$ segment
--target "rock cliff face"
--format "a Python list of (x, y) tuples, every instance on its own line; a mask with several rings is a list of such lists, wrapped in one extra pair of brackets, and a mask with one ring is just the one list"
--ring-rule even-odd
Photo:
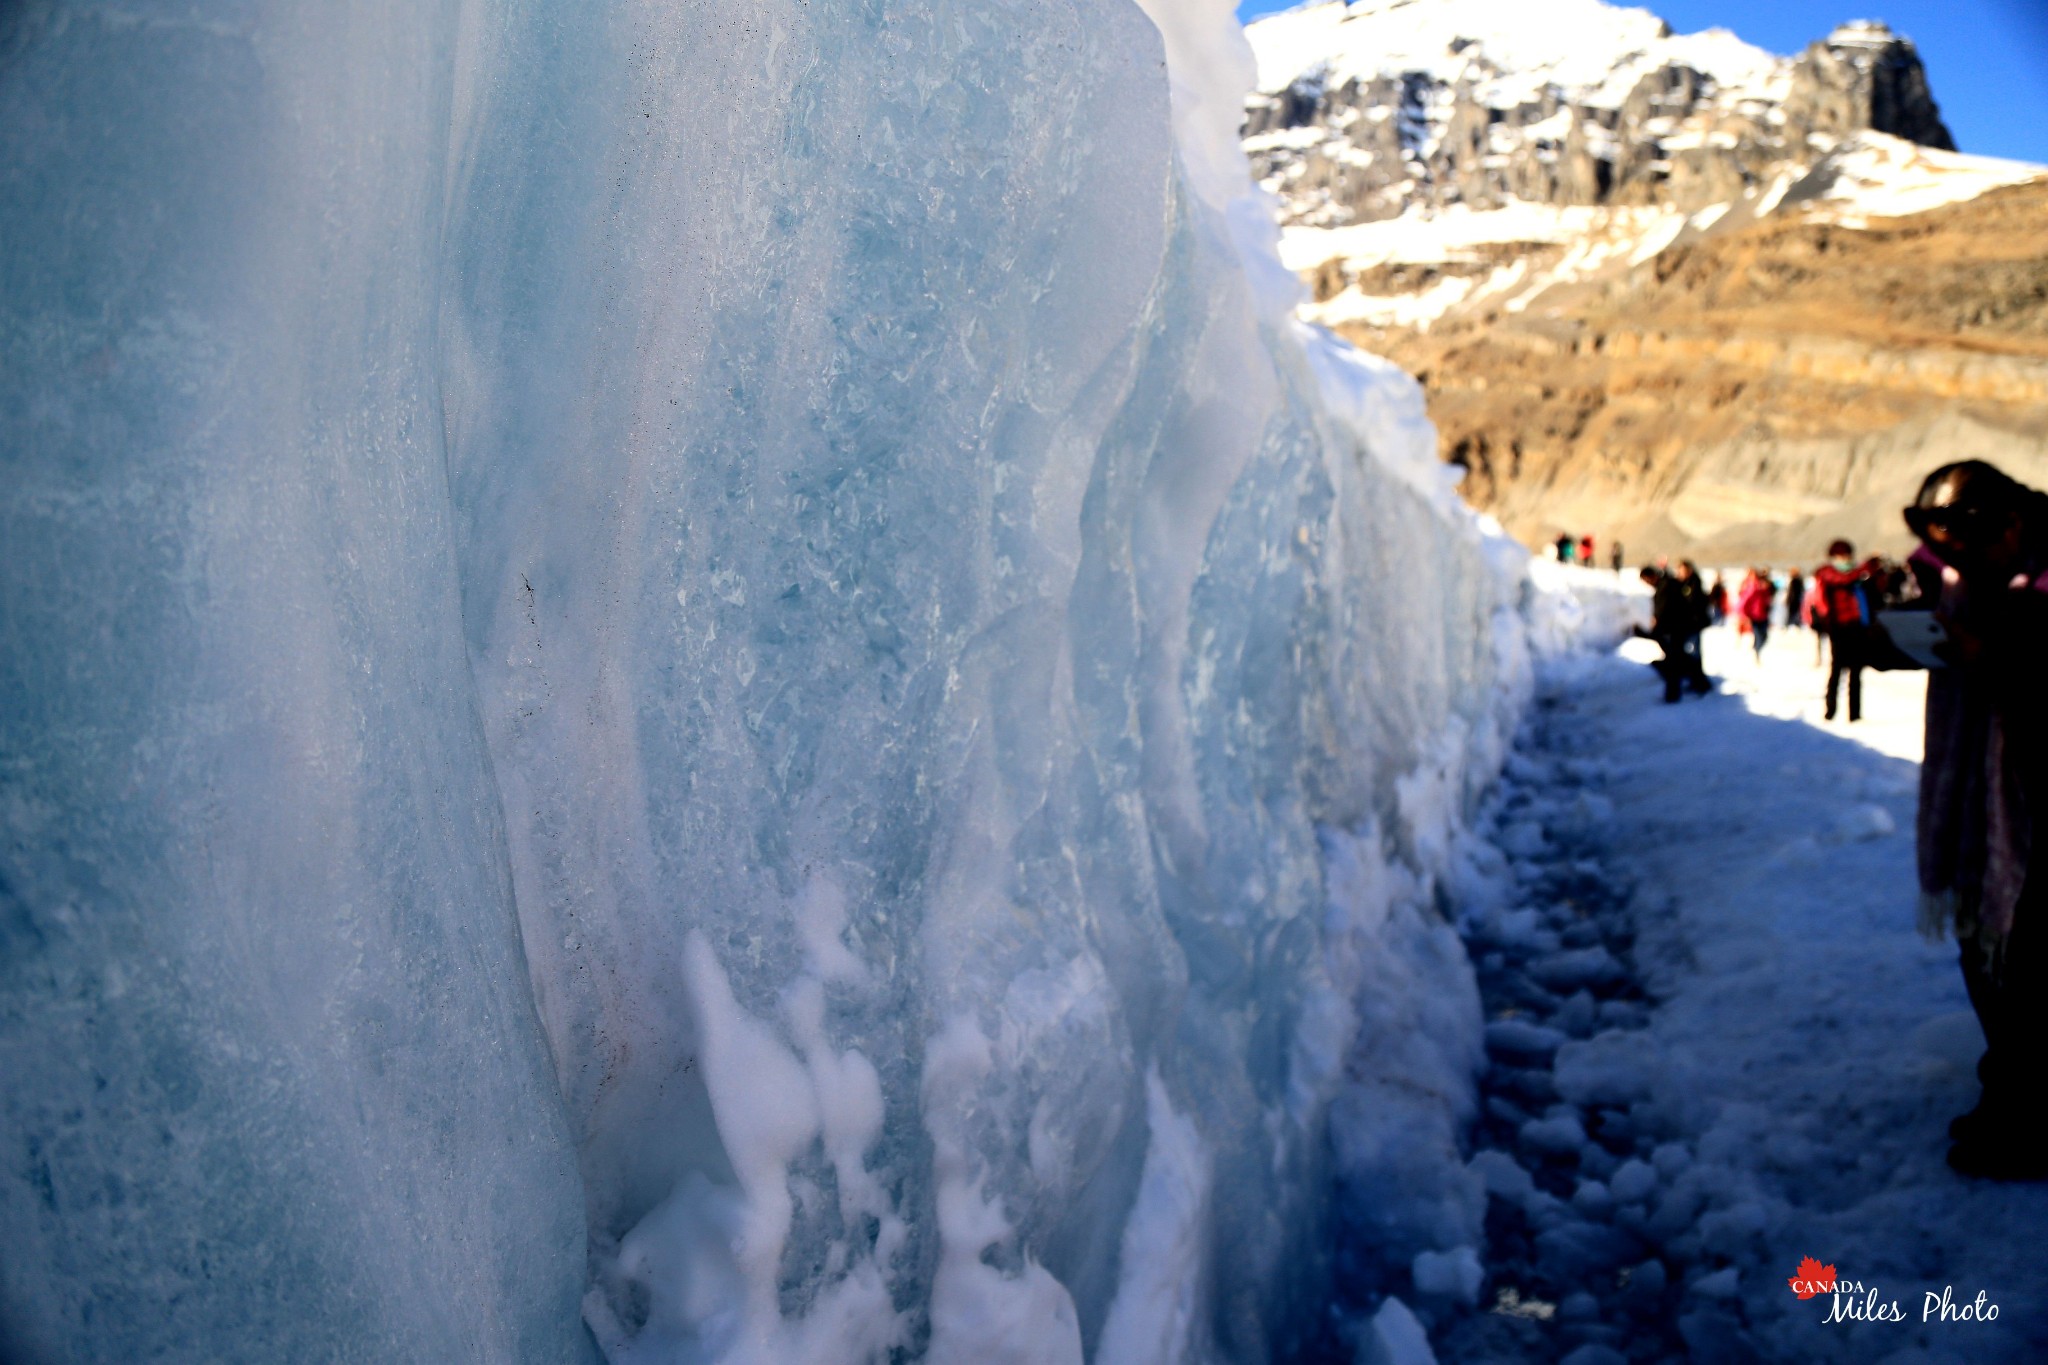
[(1246, 145), (1259, 175), (1282, 200), (1286, 256), (1310, 287), (1304, 313), (1422, 377), (1447, 458), (1469, 469), (1465, 493), (1532, 545), (1566, 530), (1624, 541), (1632, 552), (1800, 558), (1834, 534), (1901, 549), (1896, 506), (1929, 466), (1970, 453), (2003, 460), (2020, 476), (2048, 483), (2048, 184), (2041, 168), (1956, 155), (1913, 43), (1878, 22), (1849, 23), (1794, 57), (1772, 56), (1722, 31), (1678, 36), (1653, 15), (1586, 0), (1362, 0), (1296, 9), (1251, 26), (1261, 89), (1247, 104)]
[(1892, 33), (1884, 24), (1865, 21), (1843, 26), (1826, 39), (1810, 46), (1794, 65), (1783, 105), (1786, 128), (1809, 136), (1846, 134), (1868, 129), (1943, 150), (1956, 149), (1931, 94), (1923, 65), (1912, 43)]
[(1897, 513), (1928, 469), (1955, 458), (1988, 457), (2035, 486), (2048, 487), (2048, 181), (1996, 190), (1970, 201), (1859, 228), (1790, 216), (1671, 248), (1624, 277), (1522, 315), (1355, 333), (1424, 377), (1446, 456), (1467, 467), (1466, 494), (1532, 544), (1568, 529), (1622, 542), (1636, 553), (1683, 552), (1714, 562), (1807, 558), (1839, 534), (1874, 550), (1903, 551), (1910, 543)]

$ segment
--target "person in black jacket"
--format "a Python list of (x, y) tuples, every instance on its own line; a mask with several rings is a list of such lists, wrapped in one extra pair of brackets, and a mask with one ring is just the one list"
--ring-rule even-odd
[(2034, 859), (2048, 833), (2048, 498), (1979, 460), (1936, 469), (1904, 517), (1939, 566), (1931, 577), (1947, 639), (1936, 649), (1949, 663), (1930, 674), (1916, 844), (1924, 928), (1952, 930), (1960, 945), (1963, 977), (1988, 1045), (1978, 1068), (1983, 1090), (1979, 1106), (1951, 1124), (1950, 1166), (1967, 1175), (2006, 1179), (2048, 1179), (2048, 1124), (2039, 1105), (2048, 1058), (2048, 854)]
[(1655, 667), (1665, 682), (1665, 702), (1677, 703), (1685, 686), (1702, 696), (1712, 688), (1701, 662), (1700, 637), (1711, 610), (1695, 567), (1687, 560), (1668, 574), (1646, 566), (1641, 572), (1641, 580), (1653, 589), (1651, 628), (1638, 632), (1659, 643), (1664, 656)]
[(1686, 679), (1695, 694), (1705, 695), (1712, 687), (1703, 666), (1701, 636), (1704, 630), (1717, 619), (1715, 603), (1695, 563), (1687, 559), (1681, 560), (1673, 575), (1677, 590), (1678, 609), (1675, 624), (1681, 632), (1681, 646), (1686, 662)]

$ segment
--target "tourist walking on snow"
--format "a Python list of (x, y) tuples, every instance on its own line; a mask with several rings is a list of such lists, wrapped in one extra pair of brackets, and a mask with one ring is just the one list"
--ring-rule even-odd
[(1840, 539), (1829, 545), (1829, 562), (1814, 571), (1812, 616), (1817, 629), (1826, 632), (1830, 665), (1825, 697), (1825, 720), (1835, 720), (1842, 681), (1847, 678), (1847, 717), (1850, 722), (1860, 721), (1862, 673), (1871, 655), (1871, 629), (1874, 619), (1875, 575), (1879, 565), (1875, 558), (1856, 564), (1852, 543)]
[[(1729, 597), (1723, 576), (1718, 571), (1708, 592), (1710, 608), (1710, 623), (1716, 625), (1722, 624), (1726, 620), (1729, 610)], [(1684, 561), (1689, 566), (1690, 561)]]
[(1787, 628), (1802, 627), (1806, 624), (1804, 613), (1806, 602), (1806, 582), (1800, 570), (1796, 568), (1790, 571), (1784, 591), (1784, 620)]
[(1696, 563), (1685, 558), (1671, 574), (1677, 585), (1680, 608), (1679, 623), (1683, 633), (1682, 648), (1690, 664), (1690, 682), (1695, 693), (1705, 693), (1711, 685), (1704, 670), (1701, 634), (1715, 619), (1711, 597)]
[(1755, 656), (1759, 662), (1770, 632), (1771, 616), (1777, 591), (1768, 569), (1752, 568), (1747, 573), (1739, 590), (1736, 605), (1740, 628), (1746, 630), (1751, 638)]
[(1677, 703), (1685, 686), (1702, 696), (1711, 690), (1711, 682), (1703, 670), (1698, 636), (1706, 623), (1706, 594), (1689, 560), (1668, 574), (1646, 566), (1640, 573), (1641, 580), (1652, 588), (1652, 625), (1640, 633), (1659, 643), (1664, 655), (1655, 667), (1665, 683), (1665, 702)]
[(1936, 614), (1948, 638), (1935, 648), (1950, 664), (1929, 674), (1917, 841), (1924, 928), (1951, 930), (1960, 944), (1962, 972), (1988, 1046), (1978, 1068), (1983, 1090), (1978, 1106), (1952, 1123), (1949, 1164), (1966, 1174), (2007, 1179), (2048, 1179), (2048, 1147), (2038, 1110), (2048, 1038), (2048, 861), (2036, 866), (2031, 854), (2048, 834), (2039, 828), (2048, 806), (2048, 718), (2042, 692), (2048, 673), (2048, 496), (2018, 483), (1983, 461), (1945, 466), (1929, 476), (1905, 518), (1939, 566)]

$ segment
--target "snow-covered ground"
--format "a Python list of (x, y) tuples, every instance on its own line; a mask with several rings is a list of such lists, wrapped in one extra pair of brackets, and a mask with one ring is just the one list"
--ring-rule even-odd
[[(2048, 1225), (2048, 1188), (1964, 1181), (1944, 1165), (1946, 1122), (1974, 1102), (1979, 1035), (1949, 945), (1927, 943), (1916, 932), (1912, 834), (1923, 675), (1866, 673), (1864, 721), (1823, 723), (1813, 636), (1781, 630), (1758, 661), (1733, 631), (1713, 630), (1705, 643), (1716, 695), (1665, 706), (1644, 643), (1551, 662), (1499, 810), (1500, 841), (1512, 858), (1518, 897), (1467, 926), (1489, 1015), (1490, 1066), (1474, 1164), (1492, 1192), (1486, 1288), (1473, 1313), (1459, 1310), (1449, 1281), (1417, 1296), (1444, 1360), (1557, 1360), (1586, 1365), (1632, 1360), (2036, 1361), (2048, 1356), (2048, 1272), (2035, 1252)], [(1837, 1297), (1796, 1298), (1787, 1282), (1808, 1255), (1835, 1270), (1844, 1320), (1830, 1321)], [(1995, 1321), (1922, 1320), (1930, 1293), (1998, 1305)], [(1867, 1321), (1871, 1306), (1897, 1304), (1904, 1321)]]

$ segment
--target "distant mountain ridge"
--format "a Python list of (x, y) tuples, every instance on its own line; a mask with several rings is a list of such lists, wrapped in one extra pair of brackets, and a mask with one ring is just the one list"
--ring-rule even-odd
[(1259, 179), (1281, 196), (1288, 222), (1324, 226), (1373, 221), (1429, 208), (1493, 209), (1514, 201), (1580, 206), (1661, 205), (1695, 210), (1742, 197), (1790, 167), (1810, 165), (1823, 141), (1868, 130), (1953, 152), (1915, 46), (1879, 22), (1846, 24), (1795, 58), (1776, 57), (1720, 29), (1681, 37), (1647, 10), (1615, 8), (1595, 0), (1354, 0), (1275, 15), (1251, 27), (1262, 89), (1247, 103), (1246, 144)]
[[(1565, 529), (1628, 537), (1640, 550), (1799, 555), (1825, 524), (1856, 525), (1895, 542), (1903, 533), (1855, 508), (1886, 499), (1944, 444), (1911, 433), (1949, 432), (2048, 476), (2048, 349), (2030, 328), (2048, 272), (2048, 242), (2028, 217), (2043, 168), (1957, 154), (1914, 44), (1879, 21), (1848, 22), (1793, 57), (1770, 54), (1721, 29), (1680, 36), (1653, 13), (1586, 0), (1340, 0), (1276, 14), (1249, 27), (1260, 87), (1246, 102), (1245, 146), (1257, 176), (1280, 199), (1284, 257), (1311, 288), (1303, 313), (1423, 376), (1448, 457), (1472, 470), (1466, 493), (1532, 544)], [(1974, 201), (2008, 185), (1996, 212), (1975, 212)], [(1990, 332), (1969, 319), (2021, 320)]]

